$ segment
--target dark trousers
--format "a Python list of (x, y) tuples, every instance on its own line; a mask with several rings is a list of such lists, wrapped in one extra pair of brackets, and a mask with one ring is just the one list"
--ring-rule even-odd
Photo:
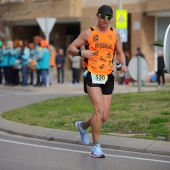
[(9, 71), (9, 67), (5, 66), (4, 65), (3, 69), (5, 81), (5, 84), (9, 84), (9, 73), (10, 75)]
[(30, 80), (30, 84), (33, 84), (34, 76), (34, 71), (29, 69)]
[(42, 86), (46, 86), (47, 84), (47, 69), (41, 69), (41, 73), (42, 81)]
[(41, 70), (40, 69), (36, 70), (36, 72), (37, 80), (36, 85), (41, 85), (40, 79), (41, 75)]
[(72, 68), (72, 76), (73, 78), (72, 83), (74, 84), (75, 83), (79, 83), (79, 78), (80, 74), (79, 76), (80, 72), (80, 69), (76, 68)]
[(8, 80), (9, 84), (13, 84), (13, 68), (11, 66), (7, 69), (9, 69), (9, 74), (8, 72), (9, 75)]
[(163, 70), (158, 70), (157, 75), (157, 81), (159, 86), (161, 83), (160, 79), (161, 79), (162, 76), (162, 84), (165, 85), (165, 78)]
[(28, 85), (28, 69), (26, 65), (22, 67), (22, 85), (24, 85), (24, 86)]
[(64, 83), (64, 67), (60, 67), (62, 68), (57, 68), (57, 72), (58, 74), (57, 75), (58, 79), (58, 83), (62, 83), (60, 82)]
[(19, 74), (20, 70), (18, 69), (13, 69), (12, 73), (13, 83), (15, 85), (19, 85), (20, 83), (20, 78)]

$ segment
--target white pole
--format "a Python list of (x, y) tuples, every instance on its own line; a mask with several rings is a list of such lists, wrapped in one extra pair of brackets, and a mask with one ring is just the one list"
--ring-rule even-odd
[(49, 44), (49, 35), (50, 33), (48, 31), (48, 18), (45, 18), (45, 34), (46, 40)]
[(122, 0), (118, 0), (118, 8), (121, 9), (122, 9)]
[(138, 85), (138, 92), (141, 92), (141, 56), (137, 56), (137, 71)]

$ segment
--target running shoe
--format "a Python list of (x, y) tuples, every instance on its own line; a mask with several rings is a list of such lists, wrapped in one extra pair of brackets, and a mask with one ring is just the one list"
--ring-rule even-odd
[(81, 144), (82, 143), (84, 145), (89, 145), (89, 138), (86, 132), (88, 131), (86, 130), (85, 130), (80, 126), (82, 122), (83, 121), (77, 121), (75, 124), (75, 125), (77, 129), (80, 133)]
[(104, 158), (105, 156), (101, 149), (100, 145), (98, 144), (94, 145), (96, 146), (92, 146), (91, 150), (91, 154), (90, 155), (95, 158)]

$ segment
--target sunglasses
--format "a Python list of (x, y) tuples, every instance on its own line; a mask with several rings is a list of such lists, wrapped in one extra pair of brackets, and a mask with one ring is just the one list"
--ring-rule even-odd
[(99, 12), (99, 16), (102, 20), (103, 19), (111, 20), (112, 18), (112, 16), (108, 15), (100, 14)]

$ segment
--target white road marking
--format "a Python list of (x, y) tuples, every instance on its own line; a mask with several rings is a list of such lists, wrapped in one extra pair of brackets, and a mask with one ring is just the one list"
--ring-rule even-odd
[[(89, 152), (76, 150), (66, 149), (54, 147), (50, 147), (46, 146), (33, 144), (25, 143), (14, 141), (7, 140), (3, 139), (0, 139), (0, 142), (3, 142), (15, 144), (28, 146), (40, 148), (49, 149), (58, 150), (70, 152), (79, 153), (88, 153), (89, 155)], [(141, 158), (137, 157), (121, 156), (117, 155), (105, 154), (105, 156), (114, 157), (128, 159), (138, 160), (147, 161), (154, 162), (165, 163), (170, 164), (170, 161), (166, 161), (153, 159)]]

